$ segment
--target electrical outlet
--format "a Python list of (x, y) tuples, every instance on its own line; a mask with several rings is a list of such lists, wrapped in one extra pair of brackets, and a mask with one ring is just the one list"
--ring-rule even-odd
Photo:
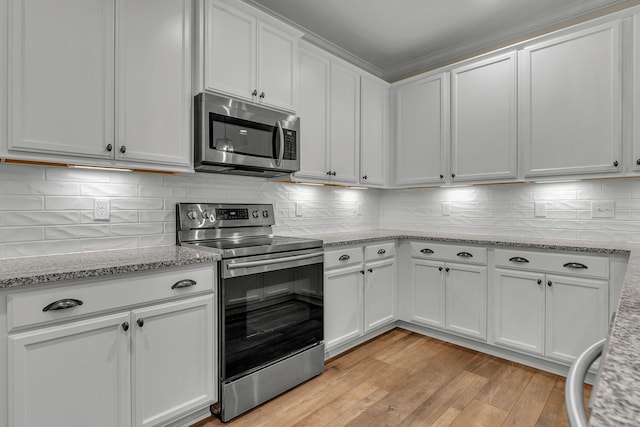
[(450, 209), (451, 207), (449, 203), (442, 203), (442, 215), (445, 216), (450, 216)]
[(302, 217), (303, 215), (303, 203), (299, 202), (296, 202), (295, 205), (295, 216), (298, 217)]
[(362, 216), (363, 214), (363, 212), (362, 203), (358, 203), (357, 206), (357, 216)]
[(105, 221), (110, 219), (110, 200), (106, 199), (96, 198), (94, 202), (94, 220), (99, 221)]
[(534, 216), (537, 217), (546, 217), (546, 202), (534, 202)]
[(591, 207), (592, 213), (592, 218), (614, 218), (614, 201), (592, 201)]

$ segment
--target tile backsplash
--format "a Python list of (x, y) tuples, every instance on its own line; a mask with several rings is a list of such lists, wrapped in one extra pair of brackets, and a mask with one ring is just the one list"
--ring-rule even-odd
[[(282, 183), (256, 178), (209, 174), (169, 175), (102, 171), (49, 167), (0, 164), (0, 258), (165, 245), (175, 244), (175, 203), (180, 202), (273, 203), (276, 217), (275, 231), (281, 233), (315, 233), (329, 231), (347, 231), (377, 228), (379, 224), (379, 191)], [(109, 221), (97, 221), (93, 219), (95, 198), (106, 198), (110, 200), (111, 215)]]
[[(480, 234), (640, 242), (640, 179), (605, 179), (558, 183), (494, 185), (396, 190), (363, 190), (282, 183), (256, 178), (209, 174), (168, 175), (87, 170), (50, 167), (0, 164), (0, 258), (175, 244), (175, 203), (185, 201), (259, 203), (273, 203), (276, 211), (276, 233), (301, 234), (385, 228)], [(93, 216), (95, 198), (108, 198), (111, 205), (110, 221), (94, 221)], [(593, 218), (592, 203), (603, 201), (613, 202), (613, 218)], [(535, 215), (536, 204), (546, 212), (544, 217)], [(443, 215), (443, 205), (449, 209), (449, 215)]]

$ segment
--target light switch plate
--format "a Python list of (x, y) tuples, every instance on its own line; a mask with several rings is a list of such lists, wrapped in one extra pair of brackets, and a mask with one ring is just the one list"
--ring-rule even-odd
[(450, 209), (451, 207), (449, 203), (442, 203), (442, 215), (445, 216), (450, 216)]
[(546, 217), (546, 202), (534, 202), (534, 216), (537, 217)]
[(614, 201), (592, 201), (591, 206), (592, 214), (592, 218), (613, 218), (615, 213), (614, 210)]
[(110, 199), (96, 198), (94, 202), (94, 220), (98, 221), (105, 221), (110, 219)]
[(298, 217), (302, 217), (303, 215), (303, 211), (302, 213), (303, 207), (303, 203), (299, 202), (296, 202), (295, 205), (295, 216)]

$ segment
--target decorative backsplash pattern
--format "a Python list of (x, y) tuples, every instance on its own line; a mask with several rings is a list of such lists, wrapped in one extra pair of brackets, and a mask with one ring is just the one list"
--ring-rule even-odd
[[(209, 174), (163, 175), (0, 164), (0, 258), (153, 246), (175, 244), (175, 202), (191, 201), (257, 203), (274, 203), (277, 221), (274, 231), (285, 234), (299, 234), (348, 231), (382, 228), (497, 235), (547, 237), (604, 241), (640, 241), (640, 179), (613, 179), (558, 183), (497, 185), (399, 190), (364, 190), (283, 183), (256, 178)], [(109, 221), (93, 221), (95, 197), (110, 199), (112, 216)], [(614, 201), (614, 218), (592, 218), (591, 202)], [(535, 202), (546, 209), (546, 217), (535, 217), (534, 212)], [(448, 204), (450, 215), (443, 215), (443, 204)]]

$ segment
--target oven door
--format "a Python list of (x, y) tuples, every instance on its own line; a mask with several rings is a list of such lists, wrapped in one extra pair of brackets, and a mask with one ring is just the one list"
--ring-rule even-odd
[(222, 265), (220, 294), (221, 378), (223, 382), (232, 381), (308, 348), (323, 342), (323, 250), (313, 249), (309, 250), (223, 260)]

